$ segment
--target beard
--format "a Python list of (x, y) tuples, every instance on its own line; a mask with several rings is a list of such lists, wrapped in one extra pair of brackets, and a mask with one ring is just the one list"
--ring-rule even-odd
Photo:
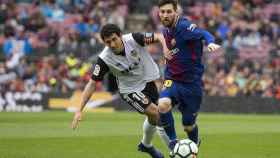
[(110, 49), (114, 52), (112, 53), (119, 54), (122, 52), (118, 49)]
[(111, 47), (111, 49), (114, 54), (119, 55), (123, 53), (124, 51), (124, 49), (120, 48), (114, 48), (112, 49)]
[(171, 19), (162, 19), (161, 21), (162, 25), (164, 25), (166, 27), (172, 27), (173, 24), (175, 20), (175, 17)]

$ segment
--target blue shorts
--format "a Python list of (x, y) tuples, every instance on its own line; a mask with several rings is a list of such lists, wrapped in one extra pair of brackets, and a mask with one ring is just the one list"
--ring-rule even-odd
[(172, 105), (178, 104), (178, 108), (179, 110), (182, 114), (182, 121), (183, 125), (188, 126), (186, 125), (191, 125), (195, 124), (198, 111), (199, 111), (201, 103), (202, 103), (202, 84), (196, 83), (186, 83), (178, 82), (170, 80), (166, 80), (164, 83), (164, 88), (161, 92), (160, 94), (160, 98), (169, 97), (172, 101)]

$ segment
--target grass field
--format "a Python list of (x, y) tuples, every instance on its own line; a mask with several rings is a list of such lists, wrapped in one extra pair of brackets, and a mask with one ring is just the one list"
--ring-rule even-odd
[[(122, 113), (118, 112), (114, 113), (87, 113), (78, 130), (74, 131), (70, 129), (70, 123), (72, 119), (72, 113), (60, 112), (45, 112), (43, 113), (0, 113), (0, 158), (148, 158), (148, 156), (136, 151), (136, 146), (141, 138), (143, 117), (135, 113)], [(199, 158), (280, 158), (280, 116), (276, 115), (234, 115), (212, 114), (201, 114), (198, 121), (200, 126), (200, 131), (203, 142), (200, 151)], [(177, 131), (180, 138), (185, 136), (180, 125), (180, 116), (176, 114)], [(155, 138), (154, 144), (160, 148), (164, 152), (167, 158), (167, 148), (163, 145), (158, 137)]]

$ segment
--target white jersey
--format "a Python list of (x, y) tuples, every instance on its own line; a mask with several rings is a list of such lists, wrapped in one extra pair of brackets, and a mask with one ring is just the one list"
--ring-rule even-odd
[(152, 58), (145, 48), (137, 43), (132, 36), (131, 32), (130, 34), (122, 35), (122, 40), (124, 45), (125, 51), (125, 55), (115, 55), (109, 47), (105, 47), (99, 56), (106, 64), (111, 72), (116, 76), (120, 93), (129, 93), (141, 91), (145, 88), (146, 83), (157, 79), (160, 77), (159, 70), (157, 65)]

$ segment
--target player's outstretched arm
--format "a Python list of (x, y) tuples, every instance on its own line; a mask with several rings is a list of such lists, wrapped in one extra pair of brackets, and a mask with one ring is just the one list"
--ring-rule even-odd
[(168, 48), (166, 44), (165, 39), (162, 33), (154, 33), (154, 37), (155, 41), (159, 42), (160, 43), (161, 43), (163, 50), (164, 57), (169, 60), (172, 58), (172, 53)]
[(187, 30), (184, 35), (184, 39), (187, 40), (197, 40), (201, 38), (204, 38), (202, 39), (206, 40), (207, 46), (207, 48), (209, 52), (213, 52), (220, 48), (220, 45), (214, 43), (215, 39), (213, 35), (211, 33), (204, 29), (198, 28), (196, 28), (191, 31), (192, 30), (188, 29)]
[(215, 39), (213, 35), (209, 32), (206, 30), (202, 29), (198, 29), (198, 30), (202, 35), (203, 37), (206, 41), (208, 45), (207, 46), (208, 51), (210, 52), (214, 52), (221, 47), (220, 46), (220, 45), (214, 43)]
[(161, 33), (132, 33), (132, 35), (135, 41), (140, 45), (144, 47), (144, 46), (149, 45), (155, 43), (159, 43), (157, 42), (161, 43), (161, 44), (163, 48), (164, 55), (168, 60), (168, 58), (172, 58), (171, 53), (167, 47), (164, 37)]
[(71, 125), (72, 129), (76, 129), (78, 126), (78, 125), (82, 118), (82, 112), (86, 104), (91, 96), (95, 90), (95, 87), (96, 81), (95, 81), (91, 79), (87, 84), (83, 91), (81, 100), (80, 105), (80, 106), (77, 112), (76, 111)]

